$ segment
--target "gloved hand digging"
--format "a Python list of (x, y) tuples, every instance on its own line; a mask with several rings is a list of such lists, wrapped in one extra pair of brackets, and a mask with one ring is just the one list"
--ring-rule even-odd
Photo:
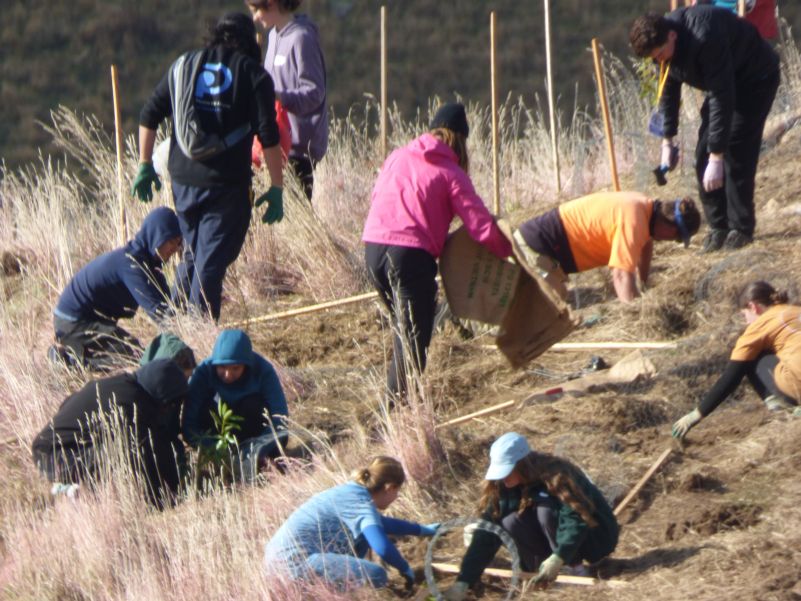
[(274, 223), (279, 222), (283, 219), (284, 214), (283, 207), (283, 188), (276, 186), (271, 186), (266, 193), (258, 197), (255, 202), (255, 206), (258, 207), (266, 202), (268, 206), (262, 217), (262, 222), (270, 225)]
[(554, 581), (558, 575), (560, 570), (564, 564), (564, 562), (557, 554), (551, 554), (546, 560), (541, 563), (538, 573), (534, 578), (534, 583), (536, 584), (540, 583), (545, 584)]
[(161, 191), (161, 181), (151, 162), (140, 162), (138, 170), (131, 188), (131, 194), (143, 202), (150, 202), (153, 198), (152, 185), (154, 184), (157, 191)]
[(675, 422), (672, 428), (672, 436), (682, 441), (689, 431), (703, 419), (703, 417), (698, 409), (696, 408)]

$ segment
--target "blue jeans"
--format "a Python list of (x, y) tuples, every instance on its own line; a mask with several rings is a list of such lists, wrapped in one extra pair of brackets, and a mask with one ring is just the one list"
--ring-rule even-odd
[(351, 555), (332, 553), (315, 553), (308, 556), (305, 565), (305, 569), (328, 582), (335, 585), (339, 588), (345, 588), (345, 585), (362, 586), (371, 586), (375, 588), (381, 588), (387, 586), (388, 578), (386, 570), (377, 564)]

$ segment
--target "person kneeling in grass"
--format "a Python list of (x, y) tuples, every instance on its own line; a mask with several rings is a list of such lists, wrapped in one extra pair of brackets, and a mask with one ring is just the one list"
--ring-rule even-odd
[(197, 366), (190, 380), (188, 401), (184, 412), (183, 430), (185, 441), (197, 447), (211, 447), (216, 442), (213, 436), (215, 427), (212, 414), (217, 412), (218, 401), (224, 402), (235, 415), (242, 418), (238, 430), (234, 433), (238, 444), (243, 475), (246, 480), (252, 479), (260, 468), (267, 460), (278, 456), (289, 435), (283, 420), (288, 414), (287, 402), (279, 378), (271, 363), (253, 351), (250, 338), (241, 329), (223, 330), (216, 340), (212, 355)]
[(108, 473), (104, 465), (110, 455), (113, 439), (128, 452), (131, 469), (143, 473), (148, 501), (160, 508), (172, 503), (180, 485), (179, 464), (185, 464), (183, 443), (179, 440), (178, 415), (187, 391), (187, 380), (181, 368), (172, 361), (161, 359), (151, 362), (132, 373), (125, 373), (89, 382), (80, 390), (65, 399), (49, 424), (37, 435), (32, 444), (32, 454), (38, 469), (53, 485), (54, 494), (62, 491), (72, 496), (77, 485), (94, 482)]
[(371, 548), (381, 560), (398, 570), (405, 580), (407, 591), (414, 585), (414, 571), (386, 535), (433, 536), (439, 524), (423, 525), (381, 515), (397, 498), (405, 477), (403, 467), (396, 459), (378, 455), (365, 467), (352, 472), (351, 481), (316, 494), (294, 511), (265, 546), (264, 566), (267, 571), (286, 568), (293, 578), (300, 579), (319, 577), (340, 588), (346, 585), (384, 587), (389, 580), (384, 567), (363, 558)]
[[(524, 571), (538, 571), (534, 582), (546, 584), (555, 580), (562, 566), (580, 564), (583, 559), (595, 563), (613, 552), (618, 542), (619, 527), (611, 508), (600, 491), (578, 467), (565, 459), (531, 450), (526, 439), (518, 433), (506, 433), (494, 442), (490, 450), (490, 466), (485, 477), (485, 485), (479, 506), (484, 520), (498, 524), (510, 534), (516, 544)], [(461, 564), (457, 582), (442, 594), (447, 601), (460, 601), (466, 597), (468, 588), (477, 582), (501, 546), (500, 538), (496, 534), (476, 529)]]
[(768, 282), (756, 281), (746, 286), (739, 298), (739, 306), (747, 325), (745, 330), (736, 343), (724, 372), (696, 408), (677, 421), (672, 428), (672, 436), (682, 440), (690, 430), (719, 406), (739, 385), (743, 377), (747, 378), (770, 411), (792, 410), (801, 400), (801, 311), (801, 307), (788, 304), (787, 292), (777, 292)]
[(65, 361), (69, 364), (77, 362), (94, 370), (108, 370), (124, 359), (136, 360), (141, 353), (141, 343), (116, 323), (123, 318), (132, 318), (140, 305), (156, 324), (171, 312), (168, 304), (169, 290), (161, 267), (180, 249), (183, 241), (177, 217), (173, 210), (160, 206), (149, 213), (134, 238), (124, 246), (101, 255), (84, 266), (70, 281), (62, 293), (54, 312), (54, 325), (56, 344), (49, 351), (50, 359)]

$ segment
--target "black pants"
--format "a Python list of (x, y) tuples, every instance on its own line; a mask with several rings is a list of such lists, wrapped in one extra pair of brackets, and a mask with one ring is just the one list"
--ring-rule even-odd
[(310, 202), (312, 198), (314, 178), (313, 174), (315, 163), (309, 157), (289, 157), (288, 164), (294, 174), (299, 180), (305, 195)]
[(518, 550), (523, 570), (530, 572), (536, 572), (541, 564), (556, 548), (557, 514), (551, 506), (545, 505), (536, 505), (528, 508), (520, 514), (515, 512), (506, 516), (502, 521), (503, 528), (512, 536)]
[(776, 384), (774, 374), (776, 367), (779, 362), (777, 355), (770, 353), (763, 353), (752, 365), (746, 374), (749, 381), (759, 396), (763, 400), (769, 396), (774, 395), (787, 400), (796, 405), (801, 399), (795, 399), (781, 391)]
[(365, 258), (370, 280), (393, 317), (395, 333), (393, 345), (393, 355), (388, 374), (388, 389), (395, 394), (405, 395), (407, 391), (407, 375), (405, 367), (408, 362), (419, 374), (425, 369), (427, 353), (433, 330), (437, 286), (436, 282), (437, 264), (433, 256), (424, 249), (366, 243)]
[(67, 348), (82, 365), (96, 371), (104, 371), (118, 367), (130, 361), (137, 362), (142, 353), (142, 346), (138, 340), (125, 330), (117, 325), (115, 321), (93, 320), (70, 321), (54, 315), (54, 328), (56, 341)]
[(708, 193), (703, 188), (703, 176), (708, 162), (709, 100), (705, 100), (701, 109), (701, 122), (696, 149), (696, 172), (699, 185), (699, 192), (706, 219), (711, 228), (719, 230), (737, 230), (749, 236), (753, 235), (755, 227), (754, 188), (764, 125), (774, 100), (780, 79), (779, 71), (763, 78), (761, 85), (737, 89), (729, 145), (724, 154), (724, 187)]

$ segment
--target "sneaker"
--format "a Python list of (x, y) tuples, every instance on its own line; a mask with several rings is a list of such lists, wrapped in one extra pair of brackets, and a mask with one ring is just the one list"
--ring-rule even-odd
[(730, 230), (723, 244), (723, 247), (728, 250), (733, 250), (741, 248), (750, 244), (753, 242), (753, 237), (738, 230)]
[(711, 229), (706, 235), (703, 242), (701, 253), (708, 253), (717, 251), (721, 249), (728, 237), (729, 232), (727, 230), (715, 229)]
[(796, 407), (782, 397), (775, 395), (770, 395), (763, 400), (764, 403), (767, 409), (772, 412), (783, 411), (793, 411)]

